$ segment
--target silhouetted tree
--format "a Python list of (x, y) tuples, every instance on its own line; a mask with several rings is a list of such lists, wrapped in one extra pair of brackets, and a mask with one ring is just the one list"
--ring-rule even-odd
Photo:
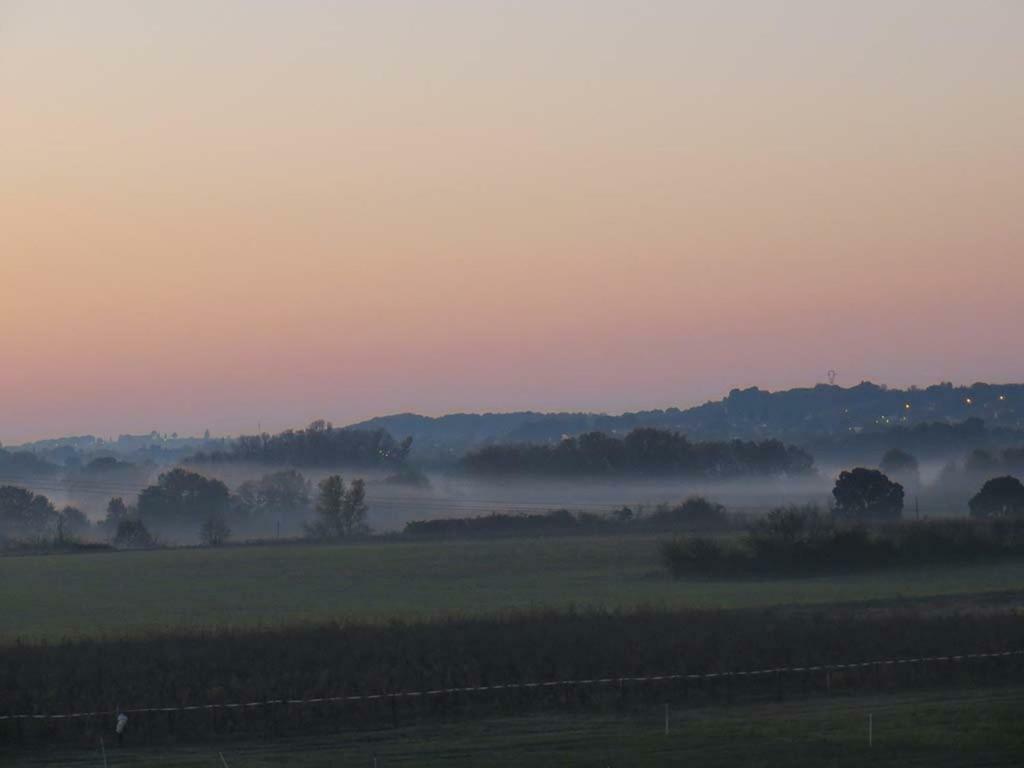
[(320, 482), (316, 506), (317, 520), (306, 528), (311, 535), (322, 538), (339, 538), (366, 531), (365, 521), (367, 510), (365, 499), (365, 485), (362, 479), (353, 480), (351, 487), (347, 489), (340, 475), (330, 475)]
[(119, 521), (113, 541), (114, 545), (120, 548), (149, 548), (155, 546), (157, 541), (140, 519), (136, 518), (128, 518)]
[(155, 528), (166, 528), (184, 525), (198, 525), (215, 515), (223, 516), (227, 514), (229, 503), (229, 492), (223, 482), (179, 468), (160, 475), (157, 484), (145, 488), (139, 495), (137, 509), (139, 517)]
[(1004, 476), (988, 480), (977, 494), (970, 499), (969, 507), (972, 517), (1014, 516), (1024, 515), (1024, 486), (1018, 478), (1011, 476)]
[(367, 529), (365, 521), (368, 508), (365, 502), (366, 495), (364, 481), (360, 478), (356, 478), (352, 483), (344, 497), (341, 513), (341, 519), (343, 532), (345, 536), (360, 533), (365, 533)]
[(316, 533), (322, 537), (340, 537), (342, 533), (341, 513), (346, 492), (344, 481), (339, 475), (332, 475), (323, 479), (319, 485), (319, 492), (316, 507), (318, 519), (315, 524), (316, 528)]
[(863, 468), (856, 468), (850, 471), (841, 472), (832, 491), (835, 502), (835, 512), (838, 516), (856, 519), (886, 519), (899, 518), (902, 514), (904, 490), (900, 484), (892, 481), (881, 471)]
[(58, 542), (64, 542), (69, 538), (86, 533), (90, 527), (90, 522), (84, 513), (78, 508), (71, 506), (65, 506), (58, 514), (56, 520), (56, 538)]
[(54, 506), (47, 498), (20, 487), (9, 486), (0, 486), (0, 532), (12, 536), (38, 536), (49, 535), (54, 529), (58, 520), (58, 514)]
[(231, 530), (223, 515), (219, 514), (212, 514), (202, 524), (200, 528), (200, 539), (205, 545), (215, 547), (220, 546), (227, 542), (231, 535)]
[(241, 485), (233, 499), (237, 517), (262, 520), (299, 519), (307, 515), (311, 502), (310, 483), (302, 474), (294, 470), (285, 470), (264, 475), (257, 480), (249, 480)]
[(108, 503), (105, 518), (97, 525), (108, 538), (112, 538), (116, 533), (118, 525), (121, 521), (130, 518), (134, 513), (124, 501), (122, 497), (112, 497)]

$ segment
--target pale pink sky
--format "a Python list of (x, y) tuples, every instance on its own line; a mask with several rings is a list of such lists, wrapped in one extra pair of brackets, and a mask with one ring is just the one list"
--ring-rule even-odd
[(1024, 4), (1015, 0), (738, 1), (478, 0), (306, 2), (0, 1), (0, 441), (64, 434), (160, 431), (232, 433), (295, 426), (320, 416), (339, 423), (394, 411), (631, 409), (693, 404), (740, 386), (812, 385), (835, 367), (845, 385), (867, 378), (895, 385), (1024, 379), (1024, 211)]

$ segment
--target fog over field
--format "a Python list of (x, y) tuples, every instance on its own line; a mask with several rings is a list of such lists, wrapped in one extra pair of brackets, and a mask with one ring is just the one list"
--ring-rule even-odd
[[(606, 514), (626, 506), (639, 515), (652, 512), (657, 505), (674, 504), (692, 496), (702, 496), (724, 505), (730, 512), (757, 516), (780, 506), (814, 504), (826, 509), (832, 501), (831, 492), (836, 476), (848, 466), (825, 466), (801, 478), (750, 478), (719, 481), (681, 478), (601, 478), (579, 479), (528, 478), (475, 478), (456, 471), (425, 471), (426, 484), (411, 485), (389, 481), (394, 472), (366, 467), (300, 468), (301, 474), (309, 480), (314, 497), (317, 485), (327, 475), (339, 474), (347, 481), (360, 477), (366, 481), (369, 525), (374, 532), (399, 532), (409, 521), (488, 515), (494, 513), (541, 513), (559, 509)], [(73, 505), (83, 510), (94, 523), (102, 520), (111, 497), (119, 496), (131, 505), (140, 491), (173, 467), (149, 466), (119, 477), (86, 480), (28, 479), (17, 483), (51, 499), (56, 506)], [(969, 484), (951, 493), (933, 488), (945, 464), (941, 462), (921, 463), (921, 484), (907, 487), (907, 516), (952, 517), (965, 514), (967, 501), (977, 488)], [(287, 465), (244, 464), (186, 465), (188, 470), (223, 481), (233, 493), (244, 483), (275, 472), (295, 469)], [(239, 536), (254, 537), (294, 536), (303, 534), (303, 523), (313, 519), (312, 505), (304, 517), (280, 517), (280, 528), (273, 522), (238, 531)], [(167, 540), (185, 544), (197, 542), (197, 530), (183, 529)]]
[(713, 768), (1024, 765), (1024, 299), (1024, 0), (215, 0), (0, 0), (0, 766), (364, 767)]

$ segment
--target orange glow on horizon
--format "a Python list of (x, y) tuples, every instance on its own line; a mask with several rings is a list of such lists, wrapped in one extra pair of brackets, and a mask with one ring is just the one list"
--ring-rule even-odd
[(740, 386), (811, 385), (833, 367), (852, 377), (894, 384), (1024, 379), (1017, 332), (1024, 320), (1024, 216), (1023, 4), (937, 2), (763, 5), (584, 3), (415, 2), (142, 4), (110, 0), (96, 3), (14, 3), (0, 11), (0, 305), (3, 311), (0, 439), (7, 443), (56, 434), (161, 431), (230, 433), (298, 425), (321, 415), (338, 423), (395, 411), (630, 409), (690, 405)]

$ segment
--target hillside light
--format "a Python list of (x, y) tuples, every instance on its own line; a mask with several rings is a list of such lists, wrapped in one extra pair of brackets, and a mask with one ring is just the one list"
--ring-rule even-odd
[(969, 397), (965, 399), (965, 403), (968, 405), (971, 405), (972, 403), (972, 399)]

